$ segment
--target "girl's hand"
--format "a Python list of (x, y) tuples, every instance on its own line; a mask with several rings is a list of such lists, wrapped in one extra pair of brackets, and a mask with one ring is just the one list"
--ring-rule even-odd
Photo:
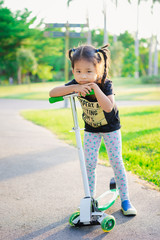
[(92, 88), (90, 89), (96, 90), (94, 89), (99, 88), (97, 84), (93, 82), (94, 83), (90, 83), (86, 84), (90, 87)]
[(85, 97), (87, 93), (88, 95), (92, 89), (91, 86), (87, 85), (89, 84), (85, 84), (79, 85), (81, 84), (76, 84), (75, 87), (75, 92), (78, 92), (78, 95), (81, 96)]

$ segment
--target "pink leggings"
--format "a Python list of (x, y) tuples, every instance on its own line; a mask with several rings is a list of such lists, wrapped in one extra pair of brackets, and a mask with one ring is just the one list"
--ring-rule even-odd
[(129, 198), (128, 189), (127, 178), (122, 157), (122, 151), (121, 134), (121, 130), (111, 132), (107, 133), (100, 133), (84, 132), (84, 150), (86, 165), (91, 196), (95, 196), (95, 183), (96, 167), (98, 159), (98, 154), (102, 136), (104, 140), (104, 141), (108, 154), (110, 163), (113, 169), (116, 182), (117, 186), (119, 190), (121, 201), (128, 200)]

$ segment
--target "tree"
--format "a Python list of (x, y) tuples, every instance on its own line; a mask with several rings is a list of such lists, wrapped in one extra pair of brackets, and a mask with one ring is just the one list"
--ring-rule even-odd
[(10, 10), (2, 7), (3, 2), (1, 0), (0, 7), (0, 49), (0, 74), (5, 74), (8, 76), (13, 74), (14, 68), (15, 67), (11, 66), (10, 61), (14, 61), (12, 60), (15, 59), (15, 48), (14, 35), (14, 31), (16, 27), (16, 25), (14, 19)]
[(52, 79), (53, 75), (51, 71), (52, 71), (52, 67), (47, 65), (43, 65), (39, 64), (37, 70), (37, 74), (39, 77), (39, 78), (43, 80), (43, 81)]
[[(157, 48), (158, 42), (157, 35), (156, 33), (155, 39), (155, 43), (154, 58), (153, 73), (153, 75), (157, 76), (158, 74), (158, 46)], [(153, 16), (154, 8), (155, 3), (160, 3), (160, 0), (152, 0), (151, 11), (151, 12)], [(152, 39), (152, 37), (150, 38)], [(152, 42), (152, 40), (150, 41)]]
[[(57, 69), (57, 72), (62, 69), (64, 70), (64, 64), (62, 64), (58, 65), (59, 58), (63, 59), (63, 63), (65, 54), (63, 45), (63, 39), (59, 39), (45, 38), (42, 30), (38, 29), (38, 27), (34, 28), (31, 27), (34, 22), (36, 18), (34, 17), (30, 19), (30, 12), (26, 9), (23, 11), (17, 11), (16, 13), (12, 13), (8, 8), (4, 8), (2, 1), (0, 4), (0, 43), (1, 41), (0, 50), (0, 78), (5, 77), (9, 78), (10, 76), (16, 79), (18, 78), (19, 84), (21, 81), (21, 77), (23, 81), (24, 75), (28, 76), (28, 72), (33, 73), (32, 69), (28, 69), (28, 66), (22, 63), (22, 57), (28, 63), (29, 59), (33, 61), (33, 66), (40, 65), (42, 69), (44, 64), (44, 68), (45, 74), (48, 70), (45, 69)], [(42, 74), (38, 74), (35, 80), (41, 79)], [(49, 79), (43, 76), (42, 79)], [(32, 76), (32, 80), (34, 80), (33, 75)], [(40, 67), (37, 68), (40, 69)]]
[(92, 30), (91, 35), (92, 33), (92, 40), (95, 47), (98, 47), (103, 45), (103, 34), (104, 34), (102, 29), (98, 29), (96, 30)]
[[(139, 6), (142, 1), (149, 1), (147, 0), (137, 0), (137, 26), (135, 42), (135, 51), (136, 57), (138, 60), (139, 52), (139, 45), (138, 32), (139, 12)], [(151, 33), (151, 35), (149, 49), (149, 60), (148, 75), (152, 75), (152, 51), (153, 37)], [(158, 62), (157, 54), (158, 56), (157, 51), (157, 46), (156, 44), (155, 51), (154, 69), (157, 69), (158, 64), (157, 60)], [(156, 2), (160, 3), (160, 0), (152, 0), (151, 3), (151, 12), (153, 16), (153, 7)], [(136, 63), (136, 77), (138, 77), (138, 63)], [(155, 70), (156, 72), (158, 71), (156, 70)], [(157, 39), (156, 42), (157, 44)]]
[(138, 62), (139, 58), (139, 38), (138, 34), (139, 36), (139, 31), (138, 27), (139, 23), (139, 5), (141, 1), (142, 0), (137, 0), (137, 20), (136, 18), (137, 27), (135, 37), (135, 54), (136, 58), (135, 65), (135, 78), (138, 78), (139, 76), (139, 60)]
[(31, 13), (26, 8), (22, 13), (21, 11), (17, 11), (15, 15), (7, 8), (3, 6), (3, 1), (1, 1), (0, 4), (0, 43), (1, 41), (0, 50), (0, 75), (5, 75), (6, 77), (13, 76), (11, 77), (16, 77), (17, 67), (18, 67), (16, 61), (16, 53), (18, 48), (22, 45), (25, 40), (33, 35), (33, 30), (29, 28), (35, 20), (37, 18), (31, 18), (33, 19), (29, 20), (28, 19)]
[(158, 75), (158, 41), (157, 36), (156, 34), (155, 41), (155, 45), (154, 60), (154, 64), (153, 75), (156, 76)]
[(148, 60), (149, 58), (148, 71), (148, 75), (151, 76), (152, 74), (152, 55), (153, 41), (153, 36), (152, 34), (150, 38), (149, 49), (149, 56)]
[(130, 46), (130, 48), (125, 49), (125, 55), (123, 59), (123, 63), (122, 74), (123, 77), (133, 77), (135, 73), (135, 64), (134, 64), (136, 60), (135, 52), (134, 50), (134, 46)]
[(103, 7), (104, 21), (104, 38), (103, 43), (104, 45), (108, 43), (108, 37), (107, 22), (106, 8), (107, 6), (107, 0), (103, 0)]
[(144, 39), (140, 39), (139, 42), (139, 74), (140, 76), (144, 76), (148, 75), (148, 63), (149, 53), (148, 44), (148, 40)]
[(119, 35), (118, 37), (118, 41), (121, 41), (123, 45), (124, 48), (130, 48), (131, 45), (134, 45), (134, 39), (132, 35), (127, 31), (125, 31), (125, 32)]
[(18, 50), (17, 53), (18, 70), (18, 84), (21, 84), (24, 77), (30, 72), (32, 73), (32, 72), (36, 70), (37, 66), (37, 63), (34, 55), (32, 51), (28, 49), (24, 49), (22, 48)]
[(118, 41), (116, 42), (115, 42), (110, 46), (111, 56), (111, 74), (114, 78), (116, 76), (120, 77), (121, 75), (123, 62), (124, 52), (124, 48), (122, 42)]

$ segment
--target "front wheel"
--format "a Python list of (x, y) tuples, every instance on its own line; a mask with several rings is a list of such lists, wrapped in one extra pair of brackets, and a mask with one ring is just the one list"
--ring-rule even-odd
[(104, 232), (109, 232), (114, 228), (115, 224), (115, 218), (113, 216), (109, 215), (103, 219), (101, 223), (101, 227)]
[(75, 212), (71, 215), (69, 219), (69, 223), (71, 226), (75, 226), (75, 224), (73, 222), (76, 218), (80, 216), (80, 212), (76, 211), (78, 212)]

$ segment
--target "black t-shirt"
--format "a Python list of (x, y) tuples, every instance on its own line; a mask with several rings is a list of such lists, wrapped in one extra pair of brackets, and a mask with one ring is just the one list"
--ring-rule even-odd
[[(79, 101), (80, 101), (83, 112), (82, 117), (85, 123), (85, 131), (92, 132), (111, 132), (120, 129), (120, 123), (119, 112), (115, 103), (114, 107), (110, 113), (105, 112), (100, 106), (96, 98), (92, 96), (87, 96), (85, 97), (78, 97)], [(101, 89), (106, 96), (114, 94), (113, 93), (113, 88), (112, 81), (108, 80), (106, 80), (104, 84), (104, 85), (103, 89)], [(76, 84), (78, 84), (75, 79), (74, 79), (69, 82), (64, 85), (66, 86)]]

